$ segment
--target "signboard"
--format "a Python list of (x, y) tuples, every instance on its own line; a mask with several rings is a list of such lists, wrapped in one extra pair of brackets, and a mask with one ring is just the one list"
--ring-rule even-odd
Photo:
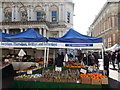
[(65, 44), (65, 46), (72, 47), (93, 47), (93, 44)]
[(55, 67), (55, 71), (62, 71), (62, 67)]
[(5, 62), (9, 62), (9, 59), (5, 59)]
[(93, 70), (93, 68), (89, 66), (88, 69), (91, 73)]
[(57, 46), (57, 43), (53, 43), (39, 42), (4, 42), (0, 43), (0, 45), (7, 46)]
[(32, 74), (32, 70), (30, 70), (26, 72), (28, 73), (26, 74)]
[(81, 68), (80, 72), (86, 74), (87, 72), (87, 70)]

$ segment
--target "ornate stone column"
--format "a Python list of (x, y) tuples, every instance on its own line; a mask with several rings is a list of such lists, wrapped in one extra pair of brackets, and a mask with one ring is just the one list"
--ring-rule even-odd
[(46, 3), (45, 7), (46, 11), (45, 10), (46, 14), (46, 21), (47, 21), (51, 20), (49, 18), (49, 7)]
[(2, 32), (5, 33), (5, 29), (3, 29)]
[(41, 28), (37, 28), (39, 29), (39, 34), (43, 35), (42, 34), (42, 29)]
[(23, 28), (20, 28), (20, 32), (23, 32)]
[(43, 36), (46, 37), (46, 30), (47, 29), (43, 28), (44, 31)]
[(9, 33), (9, 29), (6, 29), (6, 33), (10, 34)]

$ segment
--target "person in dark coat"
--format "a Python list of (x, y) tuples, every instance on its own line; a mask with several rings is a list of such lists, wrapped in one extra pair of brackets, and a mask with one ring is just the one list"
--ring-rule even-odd
[(120, 72), (120, 50), (117, 54), (117, 60), (118, 68), (118, 72)]
[(108, 53), (104, 53), (104, 70), (108, 71), (107, 72), (107, 76), (109, 76), (109, 58), (107, 54)]
[(112, 63), (112, 57), (111, 52), (108, 52), (108, 55), (109, 59), (111, 65)]
[(98, 58), (99, 60), (99, 55), (97, 53), (93, 53), (93, 54), (95, 58), (95, 63), (97, 66), (98, 68), (98, 62), (99, 64)]
[(90, 64), (87, 64), (93, 66), (95, 63), (95, 58), (93, 54), (91, 52), (88, 56), (88, 63)]
[(55, 65), (57, 65), (57, 67), (62, 67), (63, 66), (63, 62), (64, 58), (62, 55), (58, 54), (58, 56), (55, 61)]
[(115, 69), (115, 60), (116, 56), (114, 51), (112, 54), (111, 60), (112, 59), (113, 68)]

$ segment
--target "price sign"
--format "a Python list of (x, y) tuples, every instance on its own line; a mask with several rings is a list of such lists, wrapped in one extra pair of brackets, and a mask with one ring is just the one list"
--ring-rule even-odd
[(32, 74), (32, 70), (30, 70), (26, 72), (28, 73), (26, 74)]
[(39, 63), (36, 63), (36, 67), (39, 67)]
[(80, 81), (76, 81), (76, 83), (80, 83)]
[(93, 70), (93, 68), (92, 67), (88, 67), (88, 69), (91, 73)]
[(5, 62), (9, 62), (9, 59), (5, 59)]
[(62, 71), (62, 67), (55, 67), (55, 71)]
[(83, 69), (82, 69), (79, 71), (85, 74), (87, 73), (87, 70)]

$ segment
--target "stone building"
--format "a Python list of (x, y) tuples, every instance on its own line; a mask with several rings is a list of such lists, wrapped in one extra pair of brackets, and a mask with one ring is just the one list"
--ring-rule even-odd
[(73, 0), (1, 0), (0, 3), (0, 24), (1, 22), (0, 29), (1, 31), (6, 33), (13, 34), (27, 30), (29, 28), (33, 28), (38, 32), (44, 36), (47, 37), (60, 37), (68, 30), (73, 27), (73, 17), (74, 5), (72, 1)]
[(108, 0), (99, 13), (93, 22), (90, 26), (89, 31), (88, 33), (95, 37), (101, 37), (103, 38), (103, 42), (106, 48), (108, 48), (114, 45), (115, 44), (120, 44), (120, 0)]
[[(33, 28), (39, 33), (45, 37), (60, 37), (64, 35), (70, 28), (73, 28), (73, 19), (74, 7), (74, 3), (71, 1), (73, 0), (1, 0), (0, 3), (0, 31), (3, 32), (10, 34), (15, 34), (19, 32), (22, 32), (30, 28)], [(28, 48), (24, 49), (29, 55), (33, 55), (36, 57), (42, 57), (44, 56), (43, 49), (37, 50), (39, 49), (26, 49)], [(9, 54), (13, 54), (13, 53), (17, 54), (19, 50), (20, 49), (16, 49), (12, 50), (5, 50), (3, 51), (3, 55)], [(50, 52), (51, 56), (53, 53), (52, 49)]]

